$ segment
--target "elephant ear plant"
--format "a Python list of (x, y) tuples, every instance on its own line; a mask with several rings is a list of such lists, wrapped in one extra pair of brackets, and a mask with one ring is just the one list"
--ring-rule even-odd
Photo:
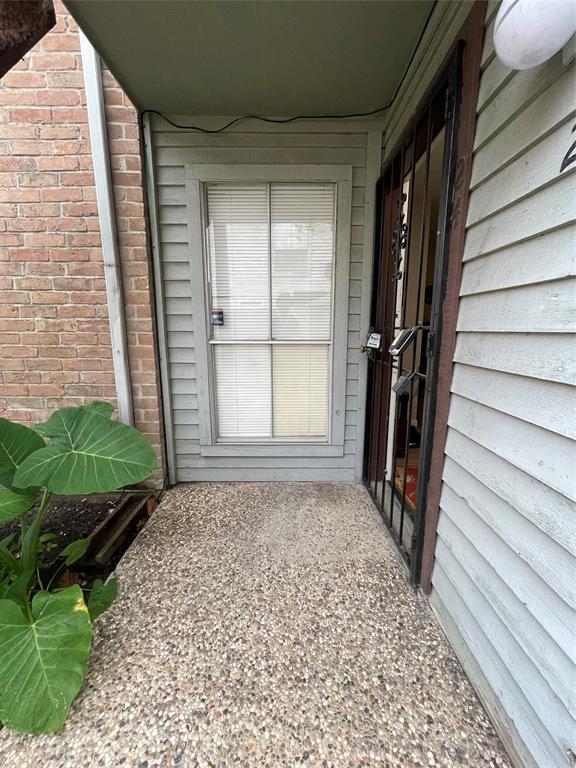
[[(57, 577), (63, 567), (79, 559), (87, 549), (87, 539), (75, 541), (57, 554), (50, 534), (40, 535), (43, 516), (54, 494), (67, 495), (109, 492), (147, 478), (156, 467), (155, 453), (149, 442), (135, 429), (111, 420), (113, 406), (96, 401), (89, 406), (60, 409), (46, 421), (32, 429), (0, 418), (0, 503), (0, 524), (20, 518), (20, 534), (0, 541), (0, 722), (16, 730), (35, 733), (60, 730), (83, 681), (91, 645), (93, 620), (110, 606), (116, 594), (116, 580), (94, 581), (87, 602), (79, 585), (57, 588)], [(39, 501), (37, 512), (28, 525), (26, 513)]]

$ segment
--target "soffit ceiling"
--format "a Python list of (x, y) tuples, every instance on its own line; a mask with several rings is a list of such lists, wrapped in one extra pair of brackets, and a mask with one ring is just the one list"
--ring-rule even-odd
[(320, 0), (231, 0), (66, 0), (70, 12), (137, 106), (174, 114), (205, 115), (232, 115), (251, 114), (278, 115), (308, 114), (315, 115), (366, 112), (381, 106), (393, 96), (431, 9), (433, 0), (338, 1)]

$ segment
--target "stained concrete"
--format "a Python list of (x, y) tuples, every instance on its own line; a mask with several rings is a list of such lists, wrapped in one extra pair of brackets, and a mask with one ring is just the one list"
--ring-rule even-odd
[(5, 768), (195, 767), (346, 768), (360, 766), (440, 766), (484, 768), (510, 765), (501, 744), (427, 604), (408, 584), (404, 568), (374, 507), (362, 486), (343, 484), (204, 483), (177, 487), (167, 493), (158, 511), (120, 563), (117, 573), (121, 589), (116, 605), (100, 619), (86, 682), (61, 733), (34, 737), (0, 732), (0, 764)]

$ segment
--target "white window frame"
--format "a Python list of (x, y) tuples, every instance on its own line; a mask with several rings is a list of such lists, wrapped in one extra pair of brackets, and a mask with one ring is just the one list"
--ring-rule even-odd
[[(344, 455), (346, 379), (349, 288), (350, 240), (352, 196), (352, 165), (244, 165), (186, 164), (186, 193), (189, 215), (191, 292), (196, 354), (196, 370), (199, 417), (200, 451), (202, 456), (336, 457)], [(207, 291), (204, 185), (211, 182), (236, 182), (301, 182), (334, 183), (336, 187), (336, 232), (333, 294), (334, 298), (331, 356), (331, 382), (328, 439), (320, 443), (296, 438), (266, 442), (241, 440), (218, 442), (214, 419), (215, 415), (214, 385), (209, 344), (209, 309)]]

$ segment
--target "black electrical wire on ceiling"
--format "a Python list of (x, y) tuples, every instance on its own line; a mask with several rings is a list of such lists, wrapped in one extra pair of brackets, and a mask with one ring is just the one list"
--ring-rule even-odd
[(366, 112), (343, 114), (321, 115), (310, 115), (302, 114), (284, 118), (274, 118), (257, 115), (245, 115), (234, 118), (219, 128), (209, 129), (194, 125), (186, 125), (177, 123), (156, 109), (145, 109), (140, 112), (141, 121), (146, 114), (153, 114), (160, 117), (176, 129), (196, 131), (206, 134), (215, 134), (222, 133), (240, 122), (248, 120), (257, 120), (262, 122), (278, 124), (286, 124), (302, 120), (333, 120), (372, 117), (390, 108), (394, 102), (402, 86), (426, 31), (438, 1), (434, 0), (426, 21), (406, 67), (393, 95), (387, 103), (375, 109)]

